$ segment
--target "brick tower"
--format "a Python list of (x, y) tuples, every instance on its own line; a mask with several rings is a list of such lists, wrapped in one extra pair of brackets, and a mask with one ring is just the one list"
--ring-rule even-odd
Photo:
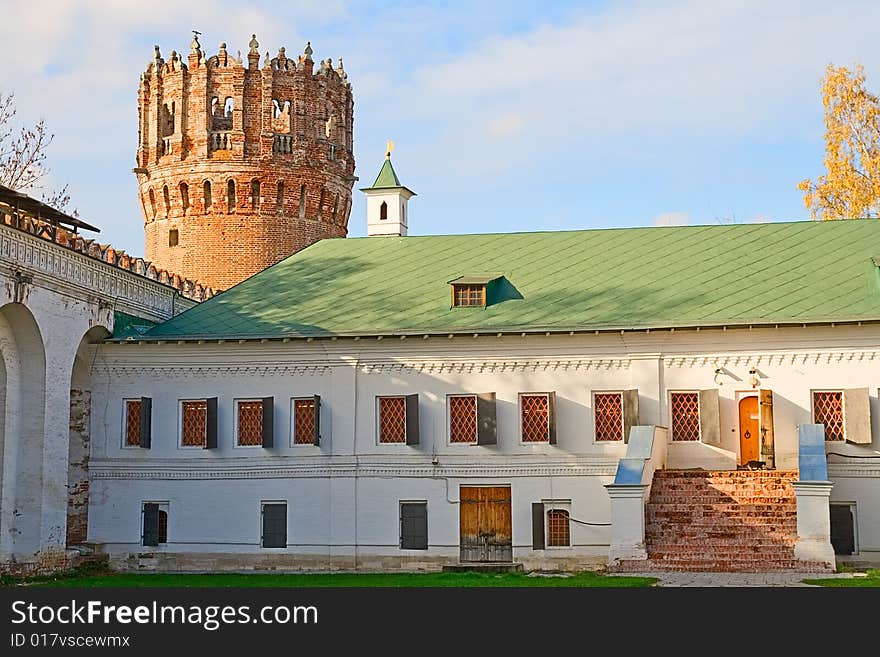
[(314, 65), (310, 44), (296, 60), (287, 58), (283, 47), (273, 59), (267, 51), (261, 67), (258, 42), (253, 36), (246, 60), (229, 54), (222, 43), (216, 56), (205, 57), (195, 34), (187, 64), (175, 51), (166, 62), (156, 45), (154, 57), (141, 78), (139, 90), (139, 140), (136, 172), (144, 218), (146, 257), (158, 267), (224, 290), (320, 239), (346, 236), (355, 176), (352, 139), (353, 97), (341, 59), (336, 69), (329, 58)]

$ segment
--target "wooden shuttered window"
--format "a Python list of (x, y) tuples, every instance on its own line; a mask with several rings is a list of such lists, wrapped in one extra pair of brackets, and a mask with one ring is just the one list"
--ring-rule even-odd
[(594, 413), (595, 441), (600, 442), (610, 442), (617, 441), (628, 442), (629, 432), (631, 427), (638, 424), (638, 390), (628, 390), (617, 392), (595, 392), (593, 397)]
[(216, 449), (218, 446), (218, 399), (214, 397), (205, 400), (206, 404), (206, 432), (205, 449)]
[[(159, 515), (160, 511), (158, 503), (143, 503), (142, 520), (143, 524), (142, 533), (142, 544), (145, 546), (159, 546)], [(166, 517), (166, 529), (167, 527), (167, 515)]]
[(243, 400), (237, 401), (237, 446), (261, 446), (265, 448), (273, 447), (274, 441), (274, 397), (266, 397), (261, 400)]
[(495, 445), (497, 441), (495, 399), (495, 393), (478, 393), (480, 394), (454, 395), (448, 397), (449, 425), (449, 442), (455, 444)]
[(418, 393), (404, 396), (386, 397), (379, 397), (377, 407), (379, 431), (379, 443), (383, 444), (392, 443), (415, 445), (419, 445), (419, 398)]
[(719, 444), (721, 435), (720, 424), (719, 397), (717, 389), (706, 389), (706, 390), (670, 393), (670, 412), (672, 435), (672, 441), (700, 441), (710, 444)]
[(428, 548), (427, 502), (400, 502), (400, 549), (415, 549), (424, 550)]
[(294, 445), (313, 445), (318, 446), (320, 442), (320, 395), (314, 395), (314, 397), (293, 399), (293, 424), (294, 430), (293, 441)]
[(556, 444), (556, 426), (555, 409), (556, 405), (555, 392), (547, 393), (530, 393), (520, 395), (521, 441), (525, 443), (534, 443), (545, 442), (551, 444)]
[(287, 546), (287, 503), (266, 503), (262, 505), (262, 530), (261, 545), (265, 548), (283, 548)]
[(858, 444), (870, 444), (872, 441), (869, 392), (867, 388), (854, 388), (834, 391), (812, 391), (813, 423), (824, 424), (826, 441), (846, 441)]

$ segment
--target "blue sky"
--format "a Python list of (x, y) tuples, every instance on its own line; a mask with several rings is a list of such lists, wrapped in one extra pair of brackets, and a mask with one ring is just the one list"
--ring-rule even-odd
[[(395, 140), (394, 165), (403, 182), (419, 194), (409, 203), (412, 234), (483, 232), (807, 219), (797, 182), (822, 173), (823, 131), (819, 83), (826, 64), (865, 65), (869, 88), (880, 71), (875, 25), (880, 24), (880, 2), (773, 2), (674, 0), (663, 2), (348, 2), (344, 0), (272, 2), (161, 0), (134, 2), (115, 0), (0, 0), (5, 24), (15, 28), (1, 43), (0, 92), (15, 92), (22, 119), (44, 117), (56, 137), (50, 151), (53, 184), (67, 183), (82, 218), (102, 228), (100, 239), (135, 254), (143, 254), (142, 223), (133, 173), (137, 131), (137, 83), (157, 43), (166, 57), (172, 49), (187, 53), (191, 29), (200, 29), (203, 48), (212, 55), (223, 40), (231, 52), (245, 51), (252, 32), (257, 34), (261, 51), (298, 53), (309, 39), (317, 58), (343, 57), (355, 95), (356, 187), (370, 183), (381, 165), (386, 138)], [(356, 190), (349, 235), (365, 233), (364, 200)]]

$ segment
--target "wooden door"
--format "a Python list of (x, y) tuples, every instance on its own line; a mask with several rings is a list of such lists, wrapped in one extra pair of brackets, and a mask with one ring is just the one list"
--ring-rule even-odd
[(511, 490), (508, 486), (491, 487), (461, 486), (460, 491), (460, 561), (481, 562), (491, 562), (512, 561), (512, 551)]
[(759, 408), (757, 396), (748, 396), (739, 401), (739, 420), (741, 464), (746, 464), (750, 461), (760, 461), (760, 455)]

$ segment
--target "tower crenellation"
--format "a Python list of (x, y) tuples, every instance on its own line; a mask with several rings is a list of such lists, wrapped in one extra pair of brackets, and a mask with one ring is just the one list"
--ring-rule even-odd
[(247, 56), (231, 54), (223, 42), (215, 55), (207, 56), (195, 32), (186, 59), (173, 50), (165, 60), (158, 45), (141, 79), (139, 89), (139, 138), (136, 169), (145, 228), (146, 258), (158, 266), (223, 290), (322, 238), (346, 236), (354, 180), (352, 89), (340, 58), (337, 68), (329, 58), (315, 62), (310, 42), (298, 57), (289, 57), (282, 46), (273, 58), (267, 50), (261, 64), (260, 45), (255, 35), (249, 39)]

